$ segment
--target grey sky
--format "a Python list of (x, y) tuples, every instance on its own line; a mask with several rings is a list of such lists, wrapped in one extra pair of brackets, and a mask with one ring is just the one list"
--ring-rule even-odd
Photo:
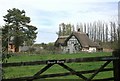
[(56, 31), (57, 33), (59, 24), (63, 22), (66, 23), (76, 24), (82, 22), (91, 22), (99, 20), (105, 21), (105, 22), (117, 20), (118, 10), (118, 1), (120, 0), (0, 0), (0, 25), (4, 25), (3, 16), (8, 13), (7, 12), (8, 9), (17, 8), (23, 10), (23, 8), (26, 12), (26, 15), (30, 17), (31, 17), (31, 24), (36, 26), (38, 29), (38, 36), (36, 40), (36, 43), (39, 43), (46, 42), (44, 43), (53, 42), (57, 39)]

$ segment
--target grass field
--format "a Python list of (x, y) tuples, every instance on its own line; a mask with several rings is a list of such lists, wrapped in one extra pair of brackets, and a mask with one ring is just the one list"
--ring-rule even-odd
[[(15, 55), (8, 59), (8, 62), (22, 62), (29, 61), (44, 60), (59, 59), (74, 58), (90, 57), (106, 56), (111, 56), (111, 53), (106, 53), (101, 52), (97, 53), (86, 53), (70, 54), (41, 54), (43, 55), (35, 54), (27, 54)], [(12, 67), (4, 68), (5, 72), (5, 78), (23, 77), (24, 76), (31, 76), (35, 74), (37, 72), (46, 65), (38, 65), (36, 66), (30, 66)], [(74, 69), (74, 70), (78, 71), (91, 70), (99, 68), (104, 62), (88, 62), (86, 63), (68, 63), (67, 65)], [(53, 65), (55, 66), (51, 66), (53, 67), (49, 69), (45, 72), (43, 74), (59, 73), (69, 72), (68, 71), (57, 65)], [(113, 76), (113, 75), (112, 71), (108, 71), (110, 72), (105, 72), (107, 73), (103, 72), (99, 73), (95, 78), (111, 77)], [(74, 76), (68, 76), (64, 77), (56, 77), (53, 79), (77, 79), (80, 77)], [(112, 63), (111, 63), (106, 67), (112, 67)], [(85, 76), (89, 77), (92, 74), (86, 74)]]
[(109, 52), (101, 52), (91, 53), (87, 53), (81, 52), (83, 53), (69, 54), (18, 54), (17, 56), (17, 54), (8, 59), (8, 62), (21, 62), (30, 61), (43, 60), (59, 59), (75, 58), (89, 57), (93, 57), (104, 56), (110, 56), (113, 54)]

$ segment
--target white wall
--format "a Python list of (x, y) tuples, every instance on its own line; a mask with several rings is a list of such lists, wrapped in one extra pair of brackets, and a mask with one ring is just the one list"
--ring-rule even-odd
[(87, 52), (96, 52), (96, 47), (89, 47), (89, 51)]
[[(67, 52), (72, 53), (76, 53), (78, 50), (75, 49), (75, 45), (76, 43), (78, 47), (80, 47), (80, 45), (78, 41), (75, 37), (76, 36), (72, 36), (67, 42), (67, 46), (65, 47), (64, 47), (63, 51), (67, 53)], [(78, 48), (78, 49), (79, 49), (80, 48)]]
[(19, 49), (20, 53), (22, 51), (23, 52), (29, 50), (30, 47), (28, 46), (20, 46)]
[[(67, 42), (67, 46), (63, 47), (62, 48), (64, 53), (75, 53), (79, 51), (80, 51), (81, 46), (77, 39), (76, 40), (75, 36), (72, 36)], [(97, 48), (96, 50), (96, 47), (89, 47), (87, 48), (82, 48), (81, 52), (82, 51), (89, 52), (96, 52)], [(76, 44), (78, 49), (76, 51), (75, 45)]]

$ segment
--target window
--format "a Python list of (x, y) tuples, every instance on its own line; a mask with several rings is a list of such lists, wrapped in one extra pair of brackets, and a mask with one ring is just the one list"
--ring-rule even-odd
[(10, 49), (13, 49), (13, 45), (11, 43), (10, 45)]
[(72, 44), (74, 44), (73, 40), (71, 43)]

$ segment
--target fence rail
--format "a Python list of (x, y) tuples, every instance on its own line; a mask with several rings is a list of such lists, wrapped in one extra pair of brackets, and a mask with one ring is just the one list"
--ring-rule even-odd
[(117, 60), (120, 58), (118, 57), (109, 56), (105, 56), (103, 57), (95, 57), (83, 58), (79, 58), (67, 59), (55, 60), (51, 60), (37, 61), (23, 62), (18, 62), (10, 63), (6, 63), (2, 64), (2, 67), (12, 67), (15, 66), (13, 67), (20, 66), (26, 66), (30, 65), (28, 66), (38, 65), (49, 64), (53, 64), (66, 63), (79, 62), (90, 62), (103, 61), (110, 61)]
[[(64, 76), (75, 75), (70, 73), (72, 72), (67, 72), (65, 73), (61, 73), (51, 74), (41, 75), (35, 78), (36, 79), (42, 78), (46, 78), (59, 77)], [(27, 80), (33, 79), (33, 76), (30, 76), (26, 77), (21, 77), (19, 78), (7, 79), (3, 81), (17, 81), (20, 80), (18, 81)], [(94, 73), (97, 69), (95, 70), (81, 71), (76, 71), (76, 73), (86, 74), (90, 73)], [(95, 81), (100, 81), (113, 80), (115, 78), (111, 77), (110, 78), (100, 79), (92, 80)], [(102, 70), (99, 72), (111, 71), (114, 69), (112, 68), (107, 68)]]
[[(118, 65), (117, 67), (117, 62), (119, 65), (120, 61), (120, 58), (117, 52), (117, 55), (115, 55), (115, 52), (113, 56), (96, 57), (80, 58), (67, 59), (55, 60), (50, 60), (36, 61), (26, 62), (10, 63), (6, 63), (1, 65), (4, 67), (10, 67), (25, 66), (41, 65), (45, 64), (46, 66), (39, 71), (35, 74), (33, 76), (21, 77), (17, 78), (5, 79), (1, 80), (4, 81), (21, 81), (25, 80), (28, 81), (32, 81), (38, 79), (46, 78), (57, 77), (63, 76), (74, 75), (78, 76), (83, 81), (83, 80), (86, 81), (108, 81), (112, 80), (116, 81), (120, 81), (119, 77), (120, 75), (119, 75), (120, 70), (118, 68), (120, 68)], [(71, 63), (78, 62), (76, 63), (80, 62), (78, 63), (83, 62), (97, 62), (100, 61), (105, 61), (105, 63), (97, 69), (93, 70), (83, 71), (76, 71), (73, 69), (66, 65), (66, 63)], [(69, 71), (69, 72), (64, 73), (48, 74), (41, 75), (41, 74), (54, 65), (57, 64), (65, 69)], [(100, 72), (105, 72), (107, 71), (114, 71), (114, 77), (105, 78), (103, 79), (92, 79)], [(110, 68), (104, 68), (111, 62), (113, 61), (113, 67), (116, 69)], [(82, 74), (89, 74), (87, 73), (92, 73), (92, 75), (88, 78)], [(115, 73), (119, 73), (117, 74)], [(116, 70), (117, 68), (117, 71)]]

